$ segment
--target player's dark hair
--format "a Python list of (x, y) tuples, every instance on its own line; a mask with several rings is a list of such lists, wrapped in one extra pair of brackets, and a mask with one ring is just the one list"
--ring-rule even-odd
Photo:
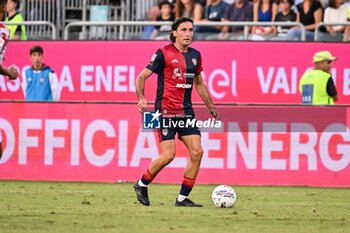
[(173, 23), (171, 27), (172, 29), (172, 30), (169, 37), (171, 41), (172, 42), (174, 43), (176, 39), (177, 38), (173, 35), (173, 31), (176, 31), (180, 24), (185, 22), (189, 22), (193, 24), (193, 20), (191, 18), (187, 17), (183, 17), (176, 19)]
[(30, 48), (30, 55), (31, 55), (36, 52), (40, 54), (43, 54), (43, 48), (40, 46), (37, 45)]

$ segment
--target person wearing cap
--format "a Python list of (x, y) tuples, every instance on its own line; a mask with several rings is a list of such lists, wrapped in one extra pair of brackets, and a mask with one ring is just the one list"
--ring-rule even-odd
[(321, 51), (314, 54), (313, 59), (314, 65), (314, 69), (308, 71), (303, 74), (300, 80), (299, 85), (299, 91), (302, 96), (302, 104), (317, 105), (333, 105), (336, 100), (337, 102), (337, 91), (334, 83), (330, 73), (331, 63), (337, 59), (328, 51)]

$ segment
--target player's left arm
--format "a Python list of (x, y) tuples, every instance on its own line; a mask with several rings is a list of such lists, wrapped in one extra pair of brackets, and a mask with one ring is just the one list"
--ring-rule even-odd
[(57, 74), (53, 72), (50, 72), (49, 76), (51, 92), (53, 101), (59, 101), (60, 99), (60, 90)]
[(202, 74), (196, 74), (194, 80), (195, 87), (196, 89), (198, 94), (204, 102), (208, 108), (213, 117), (217, 120), (221, 119), (220, 118), (220, 114), (216, 109), (214, 104), (210, 96), (209, 92), (205, 83), (201, 75)]
[(0, 74), (2, 75), (9, 76), (7, 77), (11, 80), (13, 80), (17, 79), (19, 72), (18, 73), (18, 68), (15, 66), (14, 65), (7, 68), (1, 65), (0, 66)]

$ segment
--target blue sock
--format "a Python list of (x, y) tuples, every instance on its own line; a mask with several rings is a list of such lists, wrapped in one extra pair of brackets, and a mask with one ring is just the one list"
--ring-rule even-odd
[(146, 185), (149, 185), (150, 182), (144, 178), (144, 176), (141, 177), (141, 182)]
[(181, 186), (180, 195), (186, 196), (190, 196), (189, 195), (191, 191), (193, 189), (183, 184)]

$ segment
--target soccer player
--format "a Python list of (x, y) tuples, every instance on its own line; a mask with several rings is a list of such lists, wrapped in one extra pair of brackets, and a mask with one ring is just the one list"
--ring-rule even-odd
[[(197, 92), (207, 106), (215, 120), (219, 120), (220, 116), (213, 103), (201, 75), (202, 67), (202, 61), (201, 54), (193, 48), (189, 47), (193, 40), (193, 35), (194, 29), (193, 22), (190, 18), (184, 17), (178, 19), (173, 22), (170, 37), (172, 43), (161, 48), (153, 55), (149, 64), (138, 76), (136, 80), (136, 90), (138, 98), (138, 108), (141, 113), (147, 111), (147, 101), (144, 95), (145, 81), (154, 73), (158, 74), (157, 96), (156, 98), (155, 109), (161, 113), (163, 119), (167, 117), (175, 121), (186, 120), (185, 118), (194, 119), (194, 113), (191, 98), (192, 86), (195, 85)], [(159, 136), (161, 154), (153, 160), (147, 170), (138, 181), (134, 185), (138, 201), (146, 206), (150, 205), (147, 187), (161, 170), (173, 160), (175, 156), (175, 134), (178, 133), (178, 137), (185, 145), (189, 152), (189, 159), (186, 167), (180, 192), (175, 202), (175, 206), (200, 207), (203, 205), (192, 202), (188, 197), (195, 183), (198, 174), (203, 153), (200, 136), (200, 131), (196, 126), (184, 128), (178, 127), (165, 128), (162, 126), (158, 132)], [(172, 119), (171, 116), (177, 116)]]
[[(5, 53), (7, 42), (8, 44), (9, 36), (9, 30), (2, 24), (0, 24), (0, 74), (3, 75), (7, 76), (12, 80), (16, 79), (18, 76), (18, 68), (14, 65), (11, 66), (7, 68), (1, 65)], [(5, 12), (6, 12), (7, 0), (0, 0), (0, 18), (1, 20), (4, 16)]]
[[(5, 52), (7, 43), (9, 39), (9, 30), (2, 24), (0, 24), (0, 73), (1, 75), (8, 76), (9, 79), (13, 80), (17, 78), (18, 76), (18, 68), (14, 65), (11, 66), (7, 68), (5, 67), (1, 64), (4, 57)], [(7, 0), (0, 0), (0, 18), (1, 20), (4, 16), (5, 12), (6, 12)], [(0, 131), (0, 160), (2, 156), (2, 140), (1, 129)]]

